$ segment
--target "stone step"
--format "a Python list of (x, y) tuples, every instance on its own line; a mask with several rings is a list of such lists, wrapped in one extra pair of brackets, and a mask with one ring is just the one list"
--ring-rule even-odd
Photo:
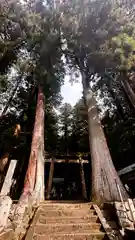
[(78, 216), (83, 217), (89, 215), (87, 216), (94, 214), (95, 214), (95, 210), (87, 209), (88, 208), (84, 209), (86, 208), (82, 209), (76, 209), (78, 210), (69, 208), (63, 209), (56, 209), (58, 208), (54, 209), (44, 209), (41, 207), (39, 207), (38, 211), (40, 211), (40, 214), (43, 216), (52, 217), (56, 217), (60, 216), (62, 217), (67, 216), (74, 217)]
[(28, 239), (28, 234), (25, 240), (103, 240), (108, 239), (105, 235), (105, 233), (93, 232), (87, 232), (83, 233), (79, 232), (81, 233), (71, 234), (73, 233), (69, 234), (63, 234), (57, 233), (59, 234), (53, 234), (44, 236), (38, 235), (35, 234), (32, 238), (31, 234), (29, 238)]
[(89, 204), (90, 203), (91, 204), (93, 202), (89, 202), (85, 200), (43, 200), (45, 201), (41, 202), (41, 204), (47, 204), (45, 203), (50, 204), (51, 203), (52, 204), (56, 204), (54, 203), (59, 204)]
[(84, 217), (79, 217), (79, 216), (75, 218), (73, 217), (74, 218), (68, 217), (46, 217), (41, 215), (36, 217), (35, 217), (32, 223), (32, 225), (39, 224), (53, 224), (57, 223), (62, 224), (66, 224), (75, 223), (73, 224), (80, 223), (85, 223), (92, 222), (94, 223), (99, 222), (98, 216), (97, 215), (93, 215)]
[(81, 224), (75, 223), (77, 224), (43, 224), (37, 225), (33, 227), (34, 229), (35, 234), (42, 235), (58, 233), (68, 233), (66, 234), (73, 232), (71, 233), (76, 233), (90, 231), (88, 232), (93, 231), (93, 232), (96, 231), (100, 231), (101, 225), (100, 223), (79, 223)]
[(90, 208), (92, 207), (90, 205), (88, 206), (83, 206), (85, 207), (81, 206), (83, 207), (79, 206), (65, 205), (61, 206), (63, 205), (54, 205), (56, 206), (52, 205), (54, 206), (49, 205), (51, 206), (47, 205), (49, 206), (44, 205), (40, 205), (40, 209), (47, 211), (45, 210), (47, 210), (51, 211), (49, 210), (54, 211), (55, 209), (55, 211), (59, 210), (60, 211), (67, 210), (65, 211), (71, 210), (72, 211), (76, 211), (80, 210), (80, 211), (95, 210)]
[(48, 209), (52, 208), (56, 209), (54, 208), (58, 208), (62, 209), (65, 208), (63, 209), (67, 208), (78, 209), (91, 208), (92, 206), (92, 204), (88, 203), (82, 203), (78, 204), (80, 203), (75, 204), (65, 203), (44, 203), (40, 204), (41, 207), (45, 209), (48, 208)]
[(30, 227), (28, 230), (27, 235), (25, 240), (103, 240), (107, 239), (105, 234), (102, 230), (102, 226), (97, 215), (95, 211), (92, 207), (92, 203), (86, 203), (74, 202), (76, 203), (69, 202), (65, 204), (65, 202), (61, 203), (56, 202), (51, 204), (49, 200), (48, 202), (43, 202), (37, 210)]

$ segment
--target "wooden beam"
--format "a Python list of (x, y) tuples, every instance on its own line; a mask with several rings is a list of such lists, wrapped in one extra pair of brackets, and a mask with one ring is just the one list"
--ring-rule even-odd
[(46, 197), (47, 201), (50, 197), (50, 196), (52, 185), (53, 176), (54, 170), (54, 161), (52, 158), (51, 162), (49, 176), (47, 190), (46, 194), (47, 193)]
[(1, 190), (0, 195), (2, 196), (6, 195), (5, 196), (9, 194), (10, 193), (10, 189), (12, 184), (12, 178), (17, 164), (17, 160), (11, 160), (7, 173), (5, 179)]
[(135, 170), (135, 164), (131, 164), (133, 165), (129, 165), (129, 166), (122, 169), (118, 171), (119, 176), (127, 174)]
[[(80, 160), (78, 159), (73, 159), (69, 160), (63, 159), (54, 159), (54, 163), (75, 163), (80, 164)], [(45, 159), (45, 163), (51, 163), (51, 159), (52, 161), (51, 157), (50, 159)], [(87, 160), (83, 160), (82, 158), (82, 162), (83, 164), (87, 164), (90, 162)]]
[(80, 159), (80, 172), (81, 178), (82, 190), (82, 194), (84, 199), (87, 199), (87, 195), (86, 186), (85, 180), (84, 169), (82, 159)]
[(32, 133), (30, 132), (20, 132), (20, 135), (24, 136), (27, 135), (32, 135)]

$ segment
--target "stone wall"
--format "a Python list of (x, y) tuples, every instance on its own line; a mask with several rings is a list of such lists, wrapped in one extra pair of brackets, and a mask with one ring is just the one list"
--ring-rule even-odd
[(135, 208), (132, 200), (130, 199), (129, 198), (127, 202), (115, 202), (115, 206), (116, 212), (119, 222), (120, 226), (125, 229), (126, 228), (133, 230), (134, 230), (135, 216)]

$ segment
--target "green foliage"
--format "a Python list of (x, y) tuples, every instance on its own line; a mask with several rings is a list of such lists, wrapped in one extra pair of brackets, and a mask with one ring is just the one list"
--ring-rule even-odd
[(45, 118), (45, 147), (46, 151), (50, 153), (51, 154), (52, 154), (56, 155), (59, 150), (58, 151), (59, 147), (59, 133), (58, 118), (57, 114), (55, 112), (54, 108), (49, 104), (46, 105)]
[(23, 46), (26, 36), (25, 26), (24, 19), (26, 15), (21, 5), (15, 1), (2, 1), (0, 4), (0, 71), (1, 73), (5, 73), (9, 67), (14, 62), (17, 60), (17, 54), (21, 46)]
[(106, 45), (107, 49), (109, 49), (107, 58), (108, 57), (110, 61), (115, 61), (116, 69), (118, 70), (122, 70), (122, 69), (126, 70), (130, 70), (133, 67), (135, 59), (135, 43), (134, 34), (133, 32), (132, 36), (126, 33), (122, 33), (112, 38), (110, 42), (109, 40)]
[(77, 102), (78, 103), (74, 106), (73, 111), (73, 118), (72, 127), (71, 142), (71, 146), (72, 152), (81, 152), (88, 153), (89, 151), (89, 144), (88, 133), (88, 129), (87, 114), (83, 99), (82, 99)]
[(59, 128), (60, 139), (61, 137), (60, 142), (60, 151), (66, 155), (69, 153), (69, 145), (70, 137), (72, 129), (71, 127), (72, 125), (72, 106), (70, 104), (66, 103), (62, 105), (60, 109), (59, 123), (60, 129)]
[(117, 111), (116, 111), (114, 115), (110, 117), (108, 116), (110, 115), (106, 115), (103, 120), (102, 123), (104, 127), (105, 132), (109, 148), (110, 148), (111, 153), (113, 161), (117, 169), (120, 169), (130, 165), (134, 163), (134, 156), (135, 152), (134, 148), (135, 134), (135, 118), (133, 114), (132, 115), (128, 114), (129, 121), (125, 121), (119, 118), (119, 115)]
[(6, 92), (7, 86), (7, 76), (5, 75), (0, 75), (0, 93), (4, 92), (5, 90)]
[[(46, 101), (50, 102), (55, 106), (60, 103), (61, 99), (60, 92), (60, 88), (64, 78), (64, 71), (62, 58), (61, 45), (59, 26), (59, 20), (53, 12), (49, 10), (47, 6), (43, 4), (43, 1), (39, 1), (33, 2), (28, 1), (24, 4), (20, 4), (15, 1), (5, 1), (0, 4), (0, 21), (2, 21), (0, 32), (1, 36), (0, 41), (1, 39), (0, 46), (1, 51), (0, 66), (0, 71), (3, 75), (0, 82), (3, 87), (7, 85), (6, 81), (8, 81), (10, 69), (17, 67), (18, 74), (23, 75), (22, 82), (18, 90), (17, 94), (13, 96), (14, 101), (15, 102), (11, 101), (15, 108), (18, 108), (17, 99), (23, 93), (30, 92), (31, 87), (41, 85), (46, 97)], [(7, 90), (9, 95), (12, 94), (12, 91), (8, 91), (9, 88), (2, 91)], [(7, 56), (7, 52), (11, 51), (10, 52), (10, 60)], [(10, 78), (11, 83), (14, 77), (14, 73)], [(24, 106), (25, 105), (19, 106), (23, 111)], [(28, 98), (24, 95), (25, 100)], [(4, 74), (6, 70), (7, 74)]]
[(82, 99), (78, 101), (78, 103), (73, 107), (71, 107), (71, 105), (67, 103), (63, 104), (61, 108), (60, 107), (59, 124), (59, 147), (59, 151), (65, 155), (70, 154), (77, 155), (78, 152), (84, 153), (88, 153), (89, 149), (88, 144), (88, 138), (87, 119), (87, 113), (84, 104), (83, 100)]
[[(134, 58), (134, 25), (133, 12), (129, 16), (128, 11), (130, 6), (126, 4), (121, 5), (114, 1), (103, 1), (99, 0), (91, 1), (83, 1), (85, 2), (79, 1), (73, 2), (69, 1), (69, 4), (65, 6), (63, 17), (63, 26), (62, 30), (66, 39), (67, 43), (67, 60), (70, 66), (78, 65), (78, 59), (82, 66), (82, 67), (86, 69), (88, 76), (94, 73), (102, 73), (108, 68), (112, 68), (116, 70), (121, 65), (129, 69)], [(119, 49), (116, 45), (111, 46), (115, 39), (118, 39), (119, 36), (119, 40), (123, 42), (123, 46)], [(116, 61), (114, 52), (116, 51), (117, 55), (121, 56), (120, 61)], [(117, 50), (121, 50), (120, 51), (119, 55)], [(129, 58), (126, 60), (128, 54)], [(127, 47), (127, 41), (129, 42)], [(121, 51), (124, 53), (121, 55)]]

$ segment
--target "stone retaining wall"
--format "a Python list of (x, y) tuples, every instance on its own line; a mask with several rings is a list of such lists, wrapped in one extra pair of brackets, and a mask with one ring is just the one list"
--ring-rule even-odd
[(115, 202), (115, 206), (116, 212), (119, 222), (120, 226), (125, 229), (125, 228), (132, 229), (134, 230), (135, 216), (135, 208), (132, 200), (130, 199), (128, 199), (128, 201), (123, 203), (121, 202)]

